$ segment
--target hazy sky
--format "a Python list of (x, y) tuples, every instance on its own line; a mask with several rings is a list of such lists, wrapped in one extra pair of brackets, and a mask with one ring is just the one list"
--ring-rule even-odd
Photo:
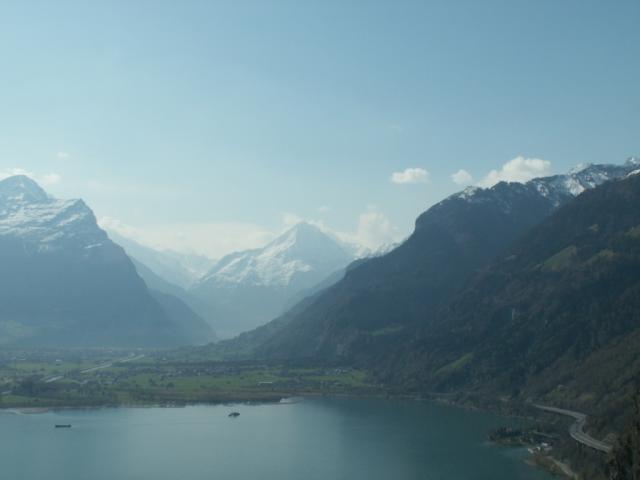
[(419, 212), (469, 183), (488, 185), (502, 178), (525, 180), (535, 174), (562, 172), (580, 162), (621, 162), (640, 151), (640, 1), (539, 0), (535, 1), (265, 1), (54, 1), (33, 2), (0, 0), (0, 176), (25, 169), (56, 196), (84, 198), (103, 222), (157, 246), (199, 250), (213, 256), (262, 243), (300, 217), (313, 220), (372, 245), (408, 235)]

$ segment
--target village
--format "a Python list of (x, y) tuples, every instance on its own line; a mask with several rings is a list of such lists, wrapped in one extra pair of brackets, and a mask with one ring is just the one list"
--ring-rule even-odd
[(4, 353), (0, 360), (0, 407), (34, 407), (167, 404), (214, 403), (236, 401), (271, 402), (295, 395), (356, 395), (381, 393), (381, 389), (368, 382), (366, 372), (348, 367), (297, 367), (237, 362), (207, 361), (176, 361), (160, 352), (124, 351), (79, 351), (71, 352), (22, 350)]

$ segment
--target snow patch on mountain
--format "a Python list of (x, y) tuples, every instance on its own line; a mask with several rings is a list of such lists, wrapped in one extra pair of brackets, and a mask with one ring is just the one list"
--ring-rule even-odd
[(280, 286), (285, 287), (291, 284), (295, 278), (303, 274), (318, 271), (331, 272), (346, 265), (356, 257), (349, 247), (326, 234), (317, 227), (306, 223), (299, 223), (263, 248), (235, 253), (225, 256), (215, 264), (210, 272), (198, 283), (238, 284), (260, 286)]
[(462, 192), (458, 193), (457, 196), (462, 199), (471, 200), (474, 196), (481, 188), (479, 187), (470, 186), (465, 188)]
[[(624, 165), (606, 165), (580, 164), (570, 170), (568, 174), (537, 178), (522, 184), (526, 188), (532, 189), (542, 196), (548, 199), (558, 206), (566, 197), (575, 197), (587, 190), (592, 189), (609, 180), (624, 177), (640, 163), (639, 159), (633, 157), (628, 159)], [(472, 202), (482, 201), (484, 192), (495, 190), (501, 185), (497, 184), (489, 189), (485, 189), (477, 187), (468, 187), (463, 191), (453, 195), (452, 197)]]
[(0, 181), (0, 236), (9, 236), (18, 237), (38, 246), (41, 251), (58, 249), (70, 242), (79, 243), (83, 246), (101, 244), (101, 240), (105, 239), (107, 234), (95, 227), (95, 218), (92, 212), (82, 200), (61, 200), (50, 197), (32, 180), (25, 176), (14, 176)]

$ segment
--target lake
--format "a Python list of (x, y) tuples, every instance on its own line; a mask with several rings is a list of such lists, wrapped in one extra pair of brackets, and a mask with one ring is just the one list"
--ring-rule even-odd
[[(0, 476), (7, 479), (86, 480), (205, 480), (217, 479), (304, 480), (351, 479), (386, 480), (422, 479), (435, 480), (549, 480), (552, 476), (524, 464), (525, 450), (492, 446), (485, 441), (490, 428), (511, 423), (499, 416), (428, 403), (404, 400), (312, 398), (272, 405), (194, 406), (179, 408), (115, 408), (53, 411), (41, 414), (0, 414)], [(72, 429), (55, 429), (54, 424), (73, 424)], [(239, 418), (228, 418), (230, 411), (241, 412)]]

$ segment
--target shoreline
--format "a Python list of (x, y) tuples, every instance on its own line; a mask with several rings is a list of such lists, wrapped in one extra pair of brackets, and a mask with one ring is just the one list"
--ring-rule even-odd
[[(84, 410), (108, 408), (181, 408), (193, 406), (242, 405), (277, 405), (288, 399), (303, 398), (331, 398), (364, 399), (397, 400), (406, 400), (439, 403), (433, 400), (413, 395), (360, 394), (353, 393), (289, 392), (276, 395), (272, 398), (264, 398), (258, 399), (252, 397), (206, 401), (176, 401), (172, 402), (126, 403), (87, 404), (69, 405), (44, 405), (36, 407), (32, 406), (0, 406), (0, 414), (36, 414), (59, 410)], [(459, 408), (468, 409), (464, 407), (453, 404), (442, 404)]]
[(577, 473), (573, 471), (569, 465), (557, 459), (550, 455), (538, 455), (534, 454), (524, 462), (533, 467), (542, 469), (554, 475), (563, 476), (572, 480), (575, 480), (579, 478)]

